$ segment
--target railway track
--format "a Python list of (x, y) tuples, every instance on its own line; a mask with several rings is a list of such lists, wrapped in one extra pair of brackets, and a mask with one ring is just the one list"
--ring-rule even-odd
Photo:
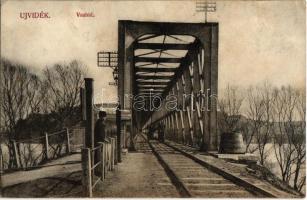
[(172, 182), (176, 187), (178, 191), (182, 197), (214, 197), (212, 198), (221, 197), (245, 198), (252, 197), (266, 197), (254, 191), (249, 188), (242, 187), (220, 175), (213, 172), (209, 170), (202, 165), (187, 157), (181, 153), (166, 145), (162, 143), (155, 141), (150, 141), (149, 144), (154, 154), (158, 159), (160, 163), (163, 167), (167, 173)]

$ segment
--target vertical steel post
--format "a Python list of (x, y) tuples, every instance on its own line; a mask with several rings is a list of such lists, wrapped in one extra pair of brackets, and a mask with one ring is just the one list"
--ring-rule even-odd
[(119, 104), (118, 107), (116, 111), (116, 118), (117, 134), (117, 162), (121, 163), (121, 109), (120, 111), (121, 107)]
[(81, 118), (84, 122), (86, 119), (86, 102), (85, 93), (85, 89), (81, 87), (80, 88), (80, 106), (81, 114)]
[(93, 79), (91, 78), (85, 78), (85, 88), (86, 114), (85, 134), (85, 144), (87, 148), (94, 148), (94, 126), (93, 107)]
[[(86, 112), (85, 131), (85, 144), (86, 148), (94, 149), (94, 121), (93, 102), (93, 79), (91, 78), (85, 78), (85, 96)], [(92, 158), (92, 160), (90, 157), (90, 169), (92, 165), (93, 167), (94, 165), (94, 153), (96, 152), (89, 152), (89, 153)]]

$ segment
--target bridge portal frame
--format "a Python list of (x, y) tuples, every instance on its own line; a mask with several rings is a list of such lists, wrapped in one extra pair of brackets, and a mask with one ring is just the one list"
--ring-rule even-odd
[[(173, 124), (180, 124), (177, 119), (183, 114), (180, 112), (174, 114), (163, 112), (164, 116), (152, 113), (150, 118), (155, 118), (150, 121), (147, 115), (147, 122), (142, 121), (143, 117), (132, 109), (132, 99), (126, 97), (135, 94), (136, 88), (134, 60), (134, 55), (135, 41), (140, 37), (146, 34), (167, 35), (185, 35), (194, 36), (198, 42), (198, 47), (203, 50), (203, 77), (204, 91), (209, 91), (208, 95), (217, 95), (218, 89), (218, 23), (189, 23), (167, 22), (145, 22), (125, 20), (119, 20), (118, 25), (118, 90), (119, 102), (123, 109), (131, 111), (131, 120), (122, 124), (121, 130), (130, 127), (129, 131), (133, 136), (142, 127), (147, 124), (148, 125), (152, 122), (162, 122), (169, 127)], [(203, 119), (202, 121), (203, 125), (202, 131), (203, 143), (200, 150), (209, 151), (215, 151), (218, 147), (217, 112), (217, 98), (210, 98), (209, 109), (205, 109), (201, 115)], [(181, 76), (174, 77), (172, 81), (172, 85), (177, 87), (177, 91), (182, 89), (183, 86), (181, 77), (187, 77), (185, 71), (189, 70), (189, 66), (192, 60), (197, 60), (197, 56), (193, 54), (197, 52), (192, 52), (190, 62), (186, 62), (186, 67), (181, 67), (182, 72), (180, 72)], [(167, 87), (169, 91), (172, 87)], [(197, 115), (196, 111), (193, 115)], [(192, 127), (195, 132), (194, 126)], [(144, 124), (139, 124), (141, 122)], [(191, 127), (191, 122), (189, 126)]]

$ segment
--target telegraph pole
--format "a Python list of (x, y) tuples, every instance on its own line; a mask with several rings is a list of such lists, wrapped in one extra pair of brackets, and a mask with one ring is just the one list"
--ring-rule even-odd
[(204, 12), (205, 14), (205, 23), (207, 22), (207, 18), (208, 12), (216, 12), (216, 2), (199, 1), (198, 1), (196, 1), (196, 12)]
[[(113, 75), (114, 82), (109, 82), (109, 85), (118, 86), (118, 52), (114, 51), (103, 51), (97, 53), (97, 66), (100, 67), (108, 67), (113, 69), (112, 75)], [(119, 96), (118, 99), (118, 105), (116, 109), (116, 123), (117, 131), (116, 129), (117, 141), (117, 162), (120, 163), (121, 161), (121, 150), (122, 152), (121, 143), (121, 115), (122, 115), (121, 111), (121, 107), (119, 99)]]

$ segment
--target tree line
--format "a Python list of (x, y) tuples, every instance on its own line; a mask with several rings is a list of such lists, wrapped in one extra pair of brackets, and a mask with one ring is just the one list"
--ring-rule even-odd
[[(280, 170), (282, 180), (288, 184), (293, 180), (292, 184), (295, 190), (301, 191), (305, 184), (305, 175), (301, 175), (305, 162), (305, 134), (306, 130), (305, 115), (306, 113), (305, 90), (295, 88), (290, 86), (274, 87), (267, 82), (259, 86), (252, 86), (244, 90), (235, 86), (227, 86), (222, 96), (218, 98), (219, 115), (218, 120), (219, 129), (226, 132), (237, 131), (242, 132), (246, 145), (246, 152), (259, 152), (260, 165), (268, 165), (269, 155), (273, 152)], [(12, 140), (18, 140), (22, 138), (26, 132), (30, 133), (34, 131), (41, 133), (53, 131), (72, 126), (80, 121), (79, 109), (78, 105), (80, 104), (79, 89), (82, 85), (87, 69), (83, 64), (75, 60), (68, 63), (55, 64), (44, 68), (40, 76), (30, 71), (29, 67), (3, 59), (1, 61), (1, 106), (1, 126), (8, 138), (5, 142), (9, 150), (9, 168), (16, 166), (16, 160), (14, 160)], [(268, 148), (271, 145), (273, 149)]]
[(277, 162), (281, 175), (282, 180), (289, 185), (292, 185), (295, 190), (301, 191), (305, 184), (306, 178), (304, 169), (305, 165), (306, 145), (305, 141), (306, 129), (306, 95), (304, 89), (299, 89), (289, 86), (274, 87), (267, 82), (258, 86), (252, 86), (246, 89), (228, 85), (224, 92), (223, 96), (219, 98), (219, 105), (220, 113), (218, 122), (220, 131), (238, 131), (242, 133), (246, 144), (246, 152), (258, 152), (261, 165), (268, 166), (270, 161), (269, 158), (273, 153)]
[(84, 77), (86, 73), (87, 69), (81, 62), (74, 60), (68, 63), (60, 63), (45, 67), (40, 76), (36, 73), (31, 72), (29, 67), (16, 63), (6, 59), (2, 59), (1, 62), (1, 124), (2, 131), (7, 137), (5, 143), (8, 147), (9, 151), (9, 158), (8, 167), (12, 168), (17, 165), (13, 155), (13, 145), (12, 140), (18, 140), (24, 137), (25, 132), (38, 131), (41, 135), (48, 131), (53, 131), (68, 127), (73, 125), (79, 121), (77, 113), (80, 102), (79, 93), (79, 89), (83, 84)]

